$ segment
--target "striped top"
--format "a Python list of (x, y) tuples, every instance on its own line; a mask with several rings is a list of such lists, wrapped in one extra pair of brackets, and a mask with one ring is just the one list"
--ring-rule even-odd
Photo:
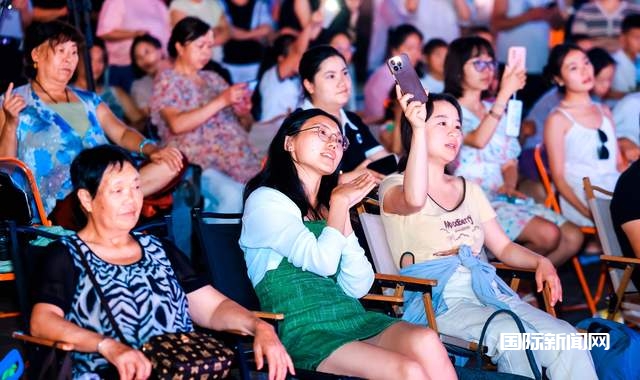
[(621, 32), (621, 27), (623, 19), (629, 14), (640, 13), (640, 5), (628, 2), (623, 0), (617, 10), (611, 13), (606, 13), (597, 1), (583, 4), (576, 12), (572, 27), (572, 34), (585, 34), (591, 37), (613, 37), (618, 36)]

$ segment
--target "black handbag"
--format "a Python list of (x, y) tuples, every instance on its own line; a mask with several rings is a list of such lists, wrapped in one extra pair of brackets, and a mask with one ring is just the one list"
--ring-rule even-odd
[[(157, 335), (150, 338), (142, 347), (142, 351), (152, 363), (153, 370), (152, 378), (159, 379), (221, 379), (227, 376), (234, 358), (234, 352), (212, 336), (204, 333), (194, 332), (177, 332)], [(101, 289), (82, 251), (76, 242), (70, 239), (76, 248), (84, 266), (110, 322), (120, 341), (124, 344), (128, 344), (122, 332), (119, 328)]]

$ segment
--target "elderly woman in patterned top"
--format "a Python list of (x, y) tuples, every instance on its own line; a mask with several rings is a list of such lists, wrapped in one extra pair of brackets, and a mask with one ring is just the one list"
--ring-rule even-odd
[(128, 127), (114, 115), (100, 97), (94, 93), (72, 88), (68, 86), (78, 63), (78, 53), (83, 43), (83, 36), (71, 25), (58, 21), (31, 25), (25, 38), (26, 68), (31, 79), (30, 83), (14, 89), (10, 86), (3, 98), (3, 110), (0, 114), (0, 156), (16, 157), (27, 164), (34, 172), (47, 214), (51, 213), (57, 201), (65, 198), (71, 191), (72, 185), (69, 176), (69, 165), (76, 155), (84, 149), (111, 142), (133, 152), (138, 152), (150, 159), (150, 163), (141, 169), (141, 185), (144, 195), (150, 195), (162, 189), (175, 178), (182, 167), (182, 156), (176, 148), (161, 148), (133, 129)]
[(205, 197), (205, 208), (212, 211), (227, 212), (239, 212), (242, 207), (242, 190), (244, 185), (260, 168), (260, 162), (255, 150), (249, 142), (248, 134), (240, 122), (250, 120), (250, 93), (245, 83), (229, 86), (222, 77), (212, 72), (201, 70), (209, 62), (214, 44), (213, 32), (207, 24), (195, 17), (186, 17), (177, 23), (172, 32), (168, 48), (170, 56), (175, 59), (173, 68), (163, 71), (156, 77), (151, 104), (151, 116), (153, 124), (157, 126), (160, 137), (170, 146), (179, 147), (192, 163), (198, 164), (204, 169), (202, 190)]
[[(271, 325), (261, 320), (208, 285), (206, 280), (195, 275), (184, 255), (169, 242), (153, 236), (130, 232), (137, 222), (142, 204), (141, 177), (129, 155), (121, 148), (111, 145), (103, 145), (81, 152), (71, 165), (71, 175), (74, 189), (88, 218), (88, 224), (76, 234), (52, 243), (43, 267), (48, 269), (42, 276), (31, 320), (31, 331), (34, 336), (73, 343), (76, 350), (73, 355), (73, 377), (91, 378), (94, 374), (116, 379), (115, 369), (121, 379), (144, 379), (149, 377), (151, 369), (150, 361), (139, 350), (142, 344), (152, 336), (167, 333), (192, 331), (195, 324), (214, 330), (233, 329), (255, 336), (254, 347), (257, 365), (261, 368), (265, 356), (269, 365), (270, 379), (284, 379), (288, 371), (294, 372), (292, 362)], [(126, 342), (119, 342), (104, 310), (80, 257), (84, 256), (100, 287)]]

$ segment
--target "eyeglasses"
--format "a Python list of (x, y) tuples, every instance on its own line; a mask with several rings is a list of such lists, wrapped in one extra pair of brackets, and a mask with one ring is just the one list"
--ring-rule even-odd
[(342, 147), (343, 151), (346, 151), (350, 144), (348, 139), (340, 133), (332, 133), (327, 127), (320, 125), (315, 125), (308, 128), (298, 130), (293, 135), (306, 131), (315, 129), (318, 137), (321, 141), (326, 142), (334, 142)]
[(608, 140), (608, 137), (604, 131), (600, 129), (597, 129), (598, 134), (600, 141), (602, 145), (597, 150), (599, 159), (604, 160), (608, 159), (610, 154), (608, 149), (605, 144)]
[(474, 68), (477, 72), (482, 72), (488, 69), (493, 70), (497, 69), (496, 68), (496, 62), (493, 60), (476, 60), (471, 62)]

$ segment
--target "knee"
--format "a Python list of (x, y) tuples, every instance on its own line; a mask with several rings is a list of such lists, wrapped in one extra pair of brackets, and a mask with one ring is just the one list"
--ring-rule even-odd
[(584, 241), (584, 233), (574, 224), (570, 222), (566, 222), (561, 226), (562, 238), (566, 245), (571, 251), (576, 252), (580, 249)]
[(392, 376), (400, 379), (429, 379), (422, 365), (416, 361), (409, 359), (405, 359), (398, 361), (395, 372)]
[(537, 223), (534, 235), (532, 237), (532, 243), (539, 249), (543, 251), (542, 253), (548, 253), (556, 249), (560, 242), (561, 236), (561, 232), (559, 228), (554, 224), (546, 220), (540, 219)]
[(416, 348), (419, 352), (425, 349), (423, 347), (430, 347), (439, 346), (442, 344), (438, 335), (433, 329), (429, 328), (421, 328), (411, 333), (410, 341), (411, 339), (412, 348)]

